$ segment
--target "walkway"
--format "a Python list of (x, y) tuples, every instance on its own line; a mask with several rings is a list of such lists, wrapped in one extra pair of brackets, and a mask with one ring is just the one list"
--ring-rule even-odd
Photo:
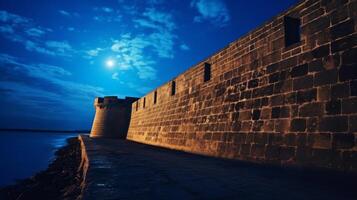
[(339, 175), (323, 172), (317, 172), (271, 167), (229, 160), (201, 156), (149, 146), (123, 140), (99, 139), (91, 139), (86, 136), (82, 136), (89, 161), (89, 170), (87, 174), (87, 185), (84, 199), (186, 199), (239, 199), (243, 200), (294, 199), (334, 199), (338, 200), (347, 199), (356, 199), (357, 191), (355, 187), (356, 179), (349, 176)]

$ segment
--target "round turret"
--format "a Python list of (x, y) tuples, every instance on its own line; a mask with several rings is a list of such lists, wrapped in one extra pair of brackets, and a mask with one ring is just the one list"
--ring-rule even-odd
[(99, 137), (114, 138), (118, 138), (125, 139), (126, 137), (129, 124), (130, 120), (131, 111), (131, 107), (132, 101), (137, 98), (133, 98), (119, 99), (115, 96), (109, 96), (102, 98), (100, 97), (96, 98), (94, 104), (96, 111), (90, 135), (90, 137)]

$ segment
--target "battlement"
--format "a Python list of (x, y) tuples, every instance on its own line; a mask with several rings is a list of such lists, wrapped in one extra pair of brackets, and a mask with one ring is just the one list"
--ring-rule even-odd
[(126, 97), (123, 99), (118, 98), (117, 96), (106, 96), (104, 97), (99, 97), (95, 98), (94, 105), (94, 106), (98, 107), (115, 106), (125, 106), (130, 105), (137, 100), (138, 100), (138, 98), (132, 97)]

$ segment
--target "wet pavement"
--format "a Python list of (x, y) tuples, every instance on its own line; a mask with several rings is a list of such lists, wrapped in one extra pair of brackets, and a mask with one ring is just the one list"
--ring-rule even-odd
[(86, 136), (82, 136), (89, 161), (89, 168), (86, 180), (87, 184), (84, 195), (84, 199), (190, 199), (239, 199), (244, 200), (273, 199), (325, 199), (334, 199), (338, 200), (351, 199), (357, 199), (357, 178), (350, 175), (335, 173), (267, 166), (236, 161), (202, 156), (145, 145), (123, 140), (101, 139), (91, 139)]

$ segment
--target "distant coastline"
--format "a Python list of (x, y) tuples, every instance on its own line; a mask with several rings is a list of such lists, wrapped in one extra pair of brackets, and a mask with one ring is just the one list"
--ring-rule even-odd
[(32, 132), (45, 132), (50, 133), (48, 132), (55, 133), (88, 133), (91, 131), (89, 130), (59, 130), (43, 129), (26, 129), (20, 128), (22, 129), (14, 128), (0, 128), (0, 132)]

